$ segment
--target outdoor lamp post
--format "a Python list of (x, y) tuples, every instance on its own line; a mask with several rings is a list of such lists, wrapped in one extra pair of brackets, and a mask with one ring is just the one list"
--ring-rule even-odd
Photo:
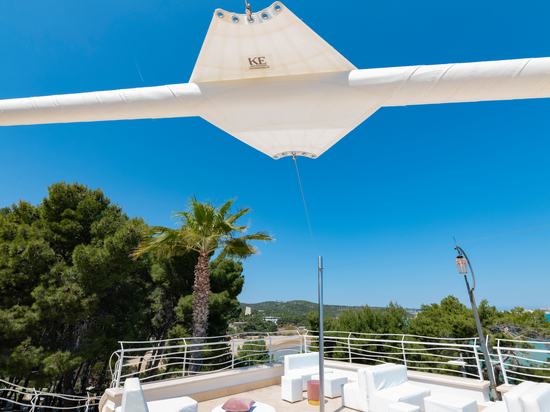
[[(473, 292), (475, 288), (475, 279), (473, 270), (465, 252), (460, 247), (456, 246), (455, 249), (459, 253), (455, 261), (460, 274), (463, 274), (466, 284), (472, 308), (481, 345), (487, 368), (490, 384), (491, 392), (494, 400), (498, 400), (498, 393), (496, 387), (496, 382), (492, 365), (491, 358), (490, 358), (481, 325)], [(466, 275), (468, 272), (468, 267), (469, 265), (472, 276), (473, 286), (471, 289)]]

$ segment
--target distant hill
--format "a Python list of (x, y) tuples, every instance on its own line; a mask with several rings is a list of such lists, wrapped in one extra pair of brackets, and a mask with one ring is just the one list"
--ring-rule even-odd
[[(318, 304), (312, 302), (301, 300), (295, 300), (286, 302), (270, 301), (252, 304), (250, 303), (242, 303), (238, 306), (244, 311), (246, 307), (250, 307), (253, 310), (263, 311), (263, 315), (268, 316), (276, 316), (274, 317), (285, 315), (306, 316), (311, 311), (318, 311)], [(325, 316), (338, 317), (340, 313), (348, 309), (349, 309), (355, 312), (363, 306), (326, 305), (325, 305), (324, 306), (324, 312)], [(419, 310), (413, 309), (406, 309), (409, 314), (415, 314)], [(375, 310), (383, 310), (386, 308), (380, 307), (371, 307)]]

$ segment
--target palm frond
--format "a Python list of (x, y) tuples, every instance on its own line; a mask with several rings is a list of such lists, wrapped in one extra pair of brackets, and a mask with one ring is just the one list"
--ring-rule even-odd
[(273, 237), (267, 232), (259, 232), (255, 234), (238, 236), (248, 230), (249, 224), (238, 225), (237, 220), (249, 212), (251, 208), (245, 207), (238, 209), (235, 213), (231, 213), (231, 207), (236, 198), (229, 200), (218, 208), (208, 200), (200, 203), (193, 194), (187, 205), (187, 211), (173, 212), (174, 216), (180, 219), (181, 226), (175, 230), (159, 226), (151, 226), (145, 229), (145, 238), (131, 255), (134, 259), (145, 253), (152, 253), (161, 258), (185, 254), (188, 250), (195, 250), (201, 253), (212, 253), (222, 248), (222, 254), (243, 259), (258, 253), (257, 249), (248, 242), (253, 241), (274, 241)]

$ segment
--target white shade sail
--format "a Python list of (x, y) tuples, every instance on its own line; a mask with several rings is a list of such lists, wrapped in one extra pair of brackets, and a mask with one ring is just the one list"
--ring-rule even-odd
[(251, 23), (245, 15), (216, 10), (191, 78), (191, 83), (145, 88), (5, 100), (0, 100), (0, 126), (111, 120), (199, 116), (247, 144), (274, 158), (278, 158), (295, 154), (310, 157), (318, 157), (381, 107), (444, 103), (539, 98), (550, 98), (550, 58), (358, 70), (278, 1), (267, 9), (253, 14)]

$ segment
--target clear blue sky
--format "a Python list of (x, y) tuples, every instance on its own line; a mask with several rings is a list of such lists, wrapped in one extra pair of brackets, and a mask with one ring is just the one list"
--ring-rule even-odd
[[(408, 308), (439, 301), (451, 293), (468, 305), (466, 287), (454, 264), (455, 251), (449, 247), (330, 269), (332, 267), (451, 244), (453, 235), (461, 242), (550, 224), (549, 161), (550, 99), (539, 100), (438, 105), (381, 109), (318, 159), (298, 159), (318, 253), (325, 258), (325, 303), (382, 306), (393, 300)], [(240, 299), (249, 303), (271, 300), (317, 299), (316, 261), (292, 159), (273, 160), (198, 118), (183, 118), (0, 128), (0, 206), (8, 206), (22, 198), (37, 205), (46, 194), (46, 187), (57, 181), (78, 182), (100, 189), (131, 216), (142, 216), (149, 224), (172, 226), (171, 211), (184, 209), (190, 195), (222, 201), (236, 196), (238, 205), (252, 207), (250, 231), (270, 230), (278, 241), (260, 246), (262, 254), (245, 262), (245, 287)], [(154, 0), (86, 1), (51, 1), (24, 0), (0, 2), (0, 99), (185, 83), (189, 79), (213, 13), (216, 8), (244, 13), (243, 0), (159, 1)], [(550, 2), (484, 1), (378, 1), (319, 2), (288, 0), (283, 3), (358, 68), (368, 68), (510, 59), (550, 56), (549, 28)], [(477, 275), (476, 299), (486, 298), (500, 309), (549, 307), (550, 227), (464, 244)], [(271, 1), (252, 0), (253, 11), (269, 6)]]

